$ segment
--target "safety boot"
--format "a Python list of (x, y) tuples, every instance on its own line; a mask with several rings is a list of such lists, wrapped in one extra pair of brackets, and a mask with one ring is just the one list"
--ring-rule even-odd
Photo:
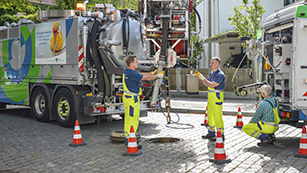
[(265, 137), (261, 142), (257, 143), (257, 146), (262, 147), (266, 146), (266, 145), (274, 143), (273, 142), (273, 141), (269, 135)]
[[(215, 137), (211, 137), (210, 140), (214, 142), (215, 140), (216, 142), (216, 137), (214, 136)], [(223, 143), (225, 140), (225, 139), (224, 135), (222, 135)]]
[(269, 134), (269, 136), (272, 140), (274, 143), (276, 140), (276, 138), (274, 132), (273, 134)]
[(215, 141), (216, 139), (215, 134), (216, 133), (212, 132), (209, 131), (207, 135), (203, 135), (202, 138), (203, 139), (210, 139), (211, 141)]

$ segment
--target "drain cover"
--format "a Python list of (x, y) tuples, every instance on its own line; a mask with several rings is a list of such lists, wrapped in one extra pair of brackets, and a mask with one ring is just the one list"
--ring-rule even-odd
[(179, 142), (182, 140), (178, 138), (173, 138), (163, 137), (161, 138), (152, 138), (147, 140), (147, 142), (152, 143), (168, 143)]

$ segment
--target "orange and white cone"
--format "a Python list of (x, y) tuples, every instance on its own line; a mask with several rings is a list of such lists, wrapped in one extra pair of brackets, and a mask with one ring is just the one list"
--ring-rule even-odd
[(307, 137), (305, 124), (302, 129), (302, 134), (300, 142), (299, 150), (298, 154), (293, 155), (296, 157), (298, 157), (307, 158)]
[(242, 116), (241, 109), (239, 106), (238, 111), (236, 126), (233, 127), (235, 128), (242, 128), (243, 126), (243, 121)]
[(225, 153), (223, 141), (221, 133), (220, 129), (219, 131), (218, 129), (217, 134), (215, 150), (214, 159), (211, 159), (208, 161), (213, 162), (219, 164), (228, 163), (232, 161), (230, 159), (226, 159), (226, 155)]
[(81, 133), (79, 123), (77, 119), (75, 122), (74, 132), (73, 139), (73, 143), (72, 143), (69, 145), (74, 147), (86, 145), (86, 144), (87, 143), (83, 142)]
[(137, 147), (136, 137), (134, 132), (134, 128), (135, 127), (131, 126), (130, 130), (128, 143), (127, 152), (122, 155), (127, 156), (139, 156), (139, 155), (143, 153), (140, 151), (138, 151), (138, 145)]
[(208, 123), (207, 111), (207, 107), (206, 106), (205, 116), (204, 123), (200, 124), (203, 126), (209, 126)]

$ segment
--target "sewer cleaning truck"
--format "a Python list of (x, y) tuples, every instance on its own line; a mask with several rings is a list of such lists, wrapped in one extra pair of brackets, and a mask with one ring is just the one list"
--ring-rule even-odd
[[(255, 92), (265, 82), (272, 86), (274, 93), (279, 100), (280, 108), (279, 114), (281, 119), (281, 123), (289, 124), (297, 127), (301, 127), (307, 123), (307, 55), (306, 51), (307, 39), (307, 1), (305, 0), (290, 5), (278, 10), (267, 18), (263, 24), (262, 37), (261, 41), (251, 40), (247, 41), (247, 55), (250, 59), (255, 60), (255, 64), (257, 72), (257, 83), (236, 88), (237, 94), (246, 95), (250, 91)], [(259, 93), (255, 95), (257, 101), (261, 99), (261, 95)]]
[[(139, 63), (138, 72), (150, 72), (158, 68), (158, 72), (172, 68), (176, 63), (176, 58), (180, 56), (189, 57), (190, 46), (189, 42), (190, 36), (190, 13), (192, 4), (189, 0), (169, 2), (141, 0), (139, 4), (139, 12), (129, 9), (117, 10), (110, 4), (96, 4), (94, 13), (86, 10), (87, 1), (78, 5), (77, 10), (48, 10), (38, 12), (38, 18), (43, 23), (35, 23), (26, 19), (22, 19), (17, 23), (6, 22), (4, 26), (0, 26), (0, 107), (5, 109), (7, 104), (31, 106), (31, 115), (37, 120), (42, 122), (56, 119), (61, 126), (68, 127), (73, 126), (76, 119), (82, 124), (97, 122), (101, 116), (117, 114), (124, 116), (124, 109), (122, 103), (123, 86), (122, 81), (122, 74), (126, 66), (124, 58), (130, 54), (137, 55)], [(146, 81), (142, 82), (141, 109), (141, 115), (146, 114), (148, 110), (158, 109), (157, 104), (160, 100), (162, 78), (152, 82)], [(163, 80), (168, 84), (168, 76), (166, 75)]]

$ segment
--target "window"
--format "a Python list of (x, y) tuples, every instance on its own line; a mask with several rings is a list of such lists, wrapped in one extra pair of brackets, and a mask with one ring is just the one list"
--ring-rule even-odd
[(296, 1), (298, 0), (284, 0), (284, 6), (286, 6), (290, 4), (295, 2)]

